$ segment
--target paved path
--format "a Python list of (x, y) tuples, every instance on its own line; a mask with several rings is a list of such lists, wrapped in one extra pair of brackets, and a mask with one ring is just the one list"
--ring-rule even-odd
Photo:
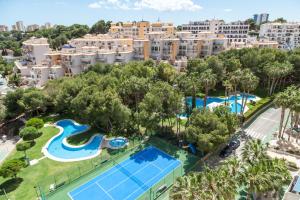
[(13, 151), (17, 142), (17, 138), (16, 140), (12, 139), (10, 140), (5, 141), (7, 142), (2, 142), (4, 141), (0, 140), (0, 164), (4, 161), (7, 156)]

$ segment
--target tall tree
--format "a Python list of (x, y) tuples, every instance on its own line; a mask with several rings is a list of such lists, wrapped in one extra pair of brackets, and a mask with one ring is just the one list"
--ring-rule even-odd
[(281, 80), (282, 82), (283, 80), (283, 85), (285, 81), (285, 79), (283, 79), (293, 71), (293, 66), (288, 62), (280, 63), (276, 61), (277, 62), (272, 63), (268, 63), (264, 68), (264, 71), (268, 78), (268, 85), (269, 95), (272, 95), (276, 89)]
[(257, 87), (259, 83), (259, 80), (250, 69), (244, 69), (242, 72), (242, 74), (240, 82), (241, 89), (243, 90), (242, 101), (241, 111), (241, 115), (244, 115), (245, 108), (247, 103), (248, 97), (250, 94), (250, 92), (254, 91)]
[(235, 99), (235, 112), (236, 114), (238, 113), (237, 104), (238, 106), (237, 101), (237, 95), (238, 87), (240, 83), (240, 78), (241, 80), (242, 73), (241, 69), (238, 69), (228, 74), (228, 79), (230, 84), (232, 85), (234, 93)]
[(201, 73), (199, 79), (201, 84), (204, 89), (205, 93), (204, 99), (203, 108), (206, 109), (207, 103), (207, 99), (209, 91), (210, 90), (214, 88), (216, 84), (217, 80), (217, 76), (213, 73), (211, 69), (208, 69)]

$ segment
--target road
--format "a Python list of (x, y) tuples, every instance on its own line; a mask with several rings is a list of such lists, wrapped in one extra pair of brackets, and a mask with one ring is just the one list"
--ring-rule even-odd
[[(270, 107), (269, 109), (268, 109), (260, 115), (249, 125), (243, 129), (242, 128), (242, 132), (243, 132), (239, 138), (241, 140), (241, 144), (239, 148), (231, 155), (240, 157), (244, 144), (250, 139), (259, 139), (266, 143), (272, 140), (274, 132), (279, 128), (280, 117), (281, 113), (281, 109), (279, 108)], [(218, 155), (215, 155), (208, 159), (206, 163), (210, 166), (215, 166), (217, 165), (225, 159), (221, 159)]]
[(268, 109), (260, 115), (249, 125), (242, 130), (243, 132), (242, 136), (240, 137), (241, 141), (241, 144), (239, 148), (235, 151), (235, 155), (240, 156), (244, 145), (247, 140), (252, 139), (259, 139), (266, 143), (273, 139), (275, 131), (279, 129), (279, 125), (281, 112), (281, 110), (282, 109), (278, 108), (271, 107)]

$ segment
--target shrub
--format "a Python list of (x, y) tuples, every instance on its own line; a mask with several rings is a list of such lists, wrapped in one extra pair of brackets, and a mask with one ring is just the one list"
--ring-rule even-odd
[(35, 129), (39, 129), (43, 127), (44, 125), (44, 121), (42, 119), (38, 118), (32, 118), (28, 120), (25, 125), (27, 126), (25, 127), (29, 127), (31, 126), (37, 128)]
[(18, 173), (24, 166), (24, 162), (18, 159), (12, 159), (14, 160), (9, 160), (3, 163), (0, 169), (0, 177), (1, 175), (4, 179), (5, 178), (9, 177), (16, 178)]
[(22, 137), (24, 141), (35, 141), (33, 140), (41, 136), (42, 134), (42, 132), (41, 132), (37, 129), (35, 127), (29, 126), (30, 127), (26, 127), (21, 130), (19, 134), (20, 136), (21, 137)]

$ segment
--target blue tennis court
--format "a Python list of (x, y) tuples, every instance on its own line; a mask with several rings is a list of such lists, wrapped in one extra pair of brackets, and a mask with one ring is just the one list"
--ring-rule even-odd
[(132, 156), (126, 160), (118, 164), (86, 183), (80, 186), (69, 193), (69, 197), (74, 200), (87, 200), (131, 200), (136, 199), (148, 190), (167, 175), (181, 165), (181, 162), (155, 147), (150, 146)]

